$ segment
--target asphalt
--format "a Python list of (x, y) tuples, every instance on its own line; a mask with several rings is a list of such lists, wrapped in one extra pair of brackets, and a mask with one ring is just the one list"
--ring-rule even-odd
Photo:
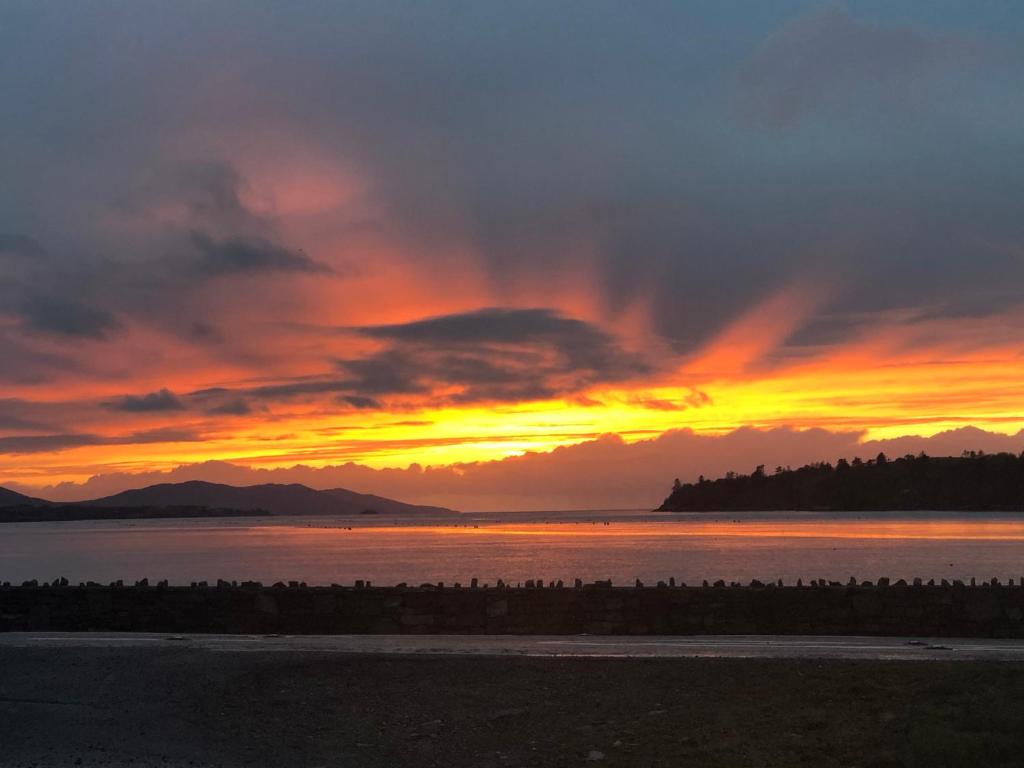
[(861, 660), (1024, 661), (1024, 640), (823, 636), (649, 636), (630, 638), (611, 636), (392, 635), (343, 635), (315, 636), (109, 633), (0, 633), (0, 647), (49, 649), (64, 648), (185, 648), (226, 653), (274, 652), (295, 654), (316, 653), (395, 655), (508, 656), (599, 658), (720, 658)]
[(922, 641), (899, 638), (777, 637), (356, 637), (194, 636), (119, 634), (0, 634), (0, 768), (291, 768), (395, 768), (560, 768), (569, 766), (727, 768), (812, 765), (816, 768), (985, 768), (1019, 766), (1024, 749), (1024, 644), (1011, 641)]

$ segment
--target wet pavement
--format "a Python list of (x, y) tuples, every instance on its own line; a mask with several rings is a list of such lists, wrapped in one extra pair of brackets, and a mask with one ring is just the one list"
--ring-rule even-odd
[(821, 636), (655, 636), (633, 637), (609, 636), (383, 635), (284, 636), (274, 635), (190, 635), (131, 633), (0, 633), (0, 647), (21, 648), (190, 648), (229, 653), (262, 652), (415, 655), (568, 657), (593, 658), (779, 658), (802, 659), (926, 660), (1024, 661), (1024, 640)]

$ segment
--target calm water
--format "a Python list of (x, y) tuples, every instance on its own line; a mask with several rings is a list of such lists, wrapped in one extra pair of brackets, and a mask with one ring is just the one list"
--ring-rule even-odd
[(377, 584), (468, 581), (475, 576), (483, 582), (564, 579), (611, 579), (618, 584), (674, 578), (691, 583), (721, 578), (726, 580), (824, 578), (833, 580), (891, 578), (1020, 578), (1024, 573), (1024, 513), (833, 513), (661, 514), (621, 511), (597, 513), (509, 513), (465, 516), (457, 520), (413, 521), (240, 518), (199, 521), (184, 520), (11, 524), (0, 527), (0, 581), (49, 580), (62, 575), (75, 582), (148, 579), (184, 583), (196, 580), (302, 580), (311, 584), (346, 583), (365, 578)]

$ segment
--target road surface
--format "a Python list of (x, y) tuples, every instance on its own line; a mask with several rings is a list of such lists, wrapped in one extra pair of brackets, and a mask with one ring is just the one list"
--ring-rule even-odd
[(336, 635), (324, 636), (190, 635), (131, 633), (0, 633), (0, 648), (191, 648), (209, 651), (238, 653), (253, 652), (440, 655), (618, 658), (776, 658), (799, 659), (1024, 661), (1024, 640), (951, 639), (827, 636), (655, 636), (633, 637), (603, 636), (387, 635)]
[(351, 766), (355, 768), (567, 768), (571, 766), (686, 768), (813, 765), (817, 768), (861, 766), (1020, 766), (1024, 747), (1024, 642), (965, 640), (918, 641), (904, 638), (772, 637), (245, 636), (141, 634), (10, 634), (0, 634), (0, 768), (302, 768)]

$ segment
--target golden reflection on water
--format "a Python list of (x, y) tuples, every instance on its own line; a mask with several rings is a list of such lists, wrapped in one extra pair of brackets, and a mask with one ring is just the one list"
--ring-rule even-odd
[(64, 574), (71, 581), (150, 578), (184, 585), (199, 580), (306, 581), (311, 584), (351, 583), (360, 578), (378, 584), (456, 582), (537, 579), (613, 579), (617, 584), (673, 578), (692, 583), (723, 577), (727, 580), (822, 578), (846, 581), (852, 574), (868, 578), (1020, 578), (1024, 543), (1024, 515), (987, 513), (937, 514), (790, 514), (766, 516), (719, 513), (636, 519), (575, 513), (574, 519), (538, 513), (510, 513), (427, 520), (291, 518), (237, 518), (202, 521), (94, 521), (54, 524), (12, 524), (0, 540), (0, 574), (12, 581)]
[(551, 522), (419, 525), (355, 526), (348, 528), (275, 526), (275, 530), (299, 535), (322, 536), (332, 531), (359, 536), (389, 536), (550, 537), (568, 540), (575, 538), (594, 539), (728, 537), (737, 539), (790, 538), (799, 539), (812, 538), (886, 540), (1024, 541), (1024, 519), (967, 521), (961, 520), (922, 520), (744, 521), (723, 520), (699, 521), (691, 520), (658, 522)]

